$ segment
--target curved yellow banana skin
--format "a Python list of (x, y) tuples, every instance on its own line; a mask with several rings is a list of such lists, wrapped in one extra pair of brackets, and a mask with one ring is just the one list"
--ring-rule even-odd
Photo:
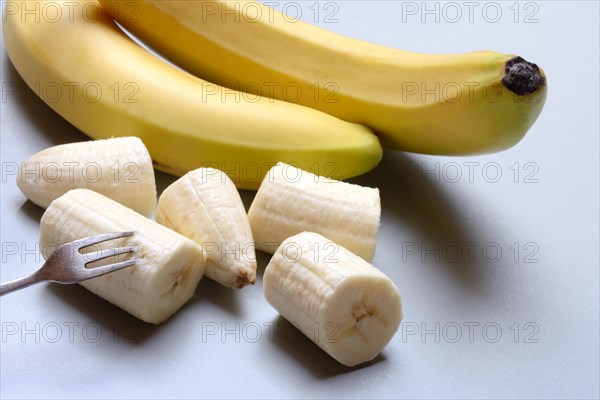
[[(344, 121), (307, 107), (226, 89), (199, 79), (170, 65), (156, 57), (126, 36), (96, 1), (50, 1), (8, 2), (4, 12), (3, 34), (8, 55), (20, 75), (49, 106), (75, 126), (92, 138), (105, 138), (113, 136), (139, 136), (146, 145), (157, 169), (177, 175), (201, 167), (214, 167), (227, 173), (240, 189), (257, 189), (269, 168), (283, 159), (308, 170), (317, 170), (341, 179), (365, 173), (377, 165), (382, 156), (382, 149), (376, 136), (366, 127)], [(48, 4), (60, 7), (62, 16), (57, 19), (38, 15), (26, 10), (43, 9)], [(63, 94), (59, 97), (50, 89), (57, 89)]]
[(540, 85), (534, 92), (523, 96), (517, 95), (504, 84), (506, 62), (515, 56), (488, 51), (451, 55), (420, 54), (388, 48), (349, 38), (290, 18), (256, 1), (182, 0), (100, 0), (105, 9), (126, 28), (176, 64), (200, 77), (230, 88), (261, 93), (321, 110), (348, 121), (364, 124), (376, 131), (385, 147), (414, 152), (450, 155), (482, 154), (503, 150), (517, 143), (536, 120), (543, 107), (547, 90), (543, 71), (539, 71)]

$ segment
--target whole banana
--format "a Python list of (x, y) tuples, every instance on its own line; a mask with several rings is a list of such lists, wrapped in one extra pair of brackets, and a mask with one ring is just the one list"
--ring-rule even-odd
[(544, 105), (547, 89), (544, 72), (535, 65), (513, 55), (484, 51), (461, 54), (421, 54), (388, 48), (345, 37), (293, 19), (255, 1), (189, 0), (100, 0), (105, 9), (121, 24), (162, 54), (185, 69), (203, 78), (227, 87), (267, 95), (318, 109), (348, 121), (364, 124), (375, 130), (385, 147), (414, 152), (449, 155), (463, 155), (496, 152), (512, 146), (522, 138), (538, 117)]
[(382, 156), (382, 149), (376, 136), (367, 127), (347, 122), (307, 107), (227, 89), (199, 79), (161, 60), (127, 37), (95, 0), (85, 0), (77, 2), (37, 0), (24, 2), (6, 2), (3, 15), (3, 33), (6, 49), (13, 64), (28, 85), (52, 108), (76, 127), (93, 138), (107, 138), (113, 136), (138, 136), (146, 146), (157, 169), (177, 175), (201, 167), (213, 167), (225, 171), (240, 189), (257, 189), (266, 172), (280, 160), (308, 169), (328, 170), (334, 178), (342, 179), (366, 172), (378, 164)]

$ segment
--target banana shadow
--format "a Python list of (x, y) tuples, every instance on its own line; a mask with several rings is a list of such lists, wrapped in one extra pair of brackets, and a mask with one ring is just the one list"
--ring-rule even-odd
[(273, 255), (262, 251), (256, 250), (257, 272), (257, 283), (262, 281), (262, 277), (264, 273), (264, 271), (266, 267), (270, 261)]
[(252, 202), (256, 194), (256, 191), (252, 190), (239, 190), (239, 193), (245, 208), (246, 212), (248, 212)]
[(89, 140), (89, 137), (72, 125), (58, 114), (38, 97), (22, 78), (17, 71), (6, 53), (4, 58), (2, 68), (4, 76), (3, 82), (6, 90), (2, 97), (14, 96), (17, 100), (20, 106), (16, 109), (24, 114), (26, 119), (30, 121), (35, 127), (33, 134), (40, 136), (45, 141), (49, 141), (54, 145)]
[(51, 294), (59, 298), (67, 305), (77, 310), (81, 313), (87, 316), (102, 328), (102, 331), (111, 332), (116, 341), (124, 342), (134, 344), (141, 344), (147, 340), (156, 332), (175, 318), (177, 318), (177, 313), (159, 326), (141, 321), (118, 307), (94, 294), (78, 284), (69, 285), (65, 285), (54, 283), (49, 283), (46, 287)]
[(31, 201), (27, 199), (22, 204), (20, 207), (20, 211), (36, 222), (39, 223), (45, 210)]
[(235, 317), (242, 318), (244, 314), (242, 303), (242, 296), (247, 296), (249, 291), (257, 290), (262, 292), (262, 274), (272, 255), (258, 251), (256, 252), (257, 268), (256, 282), (252, 285), (247, 286), (240, 289), (226, 287), (216, 282), (205, 276), (201, 280), (195, 292), (194, 301), (207, 302), (217, 306)]
[(208, 302), (217, 306), (235, 317), (242, 317), (242, 312), (241, 301), (239, 297), (241, 289), (237, 289), (226, 287), (205, 276), (204, 276), (199, 283), (196, 289), (194, 300), (196, 302)]
[[(415, 156), (397, 151), (386, 150), (380, 165), (367, 174), (354, 178), (348, 181), (366, 186), (379, 188), (382, 206), (382, 219), (384, 224), (391, 220), (404, 230), (411, 232), (410, 243), (415, 243), (414, 238), (415, 234), (430, 247), (451, 243), (468, 243), (479, 242), (483, 239), (465, 222), (469, 220), (466, 210), (452, 198), (446, 187), (438, 182), (432, 182), (427, 179), (421, 179), (419, 167), (423, 161)], [(444, 260), (442, 256), (440, 261), (435, 263), (440, 268), (450, 271), (464, 289), (477, 292), (485, 287), (483, 268), (478, 268), (477, 264), (465, 257), (455, 260)], [(405, 250), (405, 245), (410, 241), (399, 232), (396, 247)], [(420, 257), (410, 259), (415, 262), (426, 264)], [(400, 261), (398, 267), (403, 266)]]
[(155, 180), (157, 192), (157, 197), (159, 197), (166, 188), (178, 179), (178, 177), (169, 174), (155, 169)]
[(272, 334), (269, 345), (273, 344), (301, 365), (318, 379), (324, 379), (334, 377), (338, 375), (350, 373), (385, 361), (386, 359), (385, 355), (381, 353), (372, 360), (354, 367), (348, 367), (338, 362), (319, 347), (283, 317), (279, 316), (272, 322)]

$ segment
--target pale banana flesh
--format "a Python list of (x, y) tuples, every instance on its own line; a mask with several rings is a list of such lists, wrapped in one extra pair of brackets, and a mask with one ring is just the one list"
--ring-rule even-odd
[(200, 168), (186, 174), (165, 189), (160, 196), (156, 212), (156, 221), (182, 234), (202, 246), (205, 259), (207, 263), (205, 275), (225, 286), (239, 288), (249, 284), (254, 284), (256, 279), (256, 257), (252, 234), (245, 209), (236, 187), (226, 174), (213, 168)]
[[(158, 324), (166, 320), (178, 310), (192, 297), (205, 269), (201, 247), (194, 242), (109, 198), (88, 189), (74, 189), (53, 201), (42, 216), (41, 222), (40, 245), (43, 256), (47, 259), (54, 250), (62, 244), (97, 234), (121, 231), (135, 231), (133, 236), (90, 247), (90, 251), (121, 246), (127, 244), (135, 246), (136, 250), (132, 256), (140, 259), (134, 266), (82, 282), (82, 286), (145, 322)], [(107, 262), (115, 262), (120, 260), (109, 258)]]
[[(137, 136), (144, 142), (157, 169), (179, 176), (199, 167), (213, 167), (226, 171), (239, 188), (256, 189), (269, 168), (279, 161), (293, 162), (305, 167), (334, 162), (337, 166), (335, 178), (341, 179), (365, 173), (377, 165), (382, 156), (382, 149), (376, 136), (367, 127), (347, 122), (310, 108), (223, 88), (190, 75), (156, 57), (129, 38), (100, 7), (96, 0), (69, 1), (34, 0), (22, 7), (16, 2), (7, 2), (3, 16), (3, 35), (7, 52), (13, 64), (28, 85), (59, 114), (90, 137)], [(42, 9), (49, 4), (61, 12), (58, 20), (37, 17), (27, 9)], [(49, 98), (44, 88), (63, 88), (60, 98)]]
[(123, 137), (58, 145), (43, 150), (33, 155), (22, 163), (17, 175), (17, 185), (28, 199), (43, 208), (47, 208), (52, 201), (72, 189), (87, 188), (102, 194), (148, 217), (153, 214), (156, 204), (156, 186), (153, 166), (149, 153), (140, 139), (136, 137)]
[(248, 212), (248, 217), (257, 249), (270, 253), (274, 252), (286, 238), (305, 231), (312, 231), (323, 235), (370, 262), (374, 255), (381, 214), (380, 196), (378, 188), (370, 188), (326, 178), (284, 163), (279, 163), (270, 170), (257, 192)]
[(372, 360), (389, 342), (396, 332), (403, 317), (400, 293), (397, 287), (385, 274), (356, 255), (319, 234), (304, 232), (287, 239), (276, 252), (264, 271), (263, 286), (266, 299), (279, 313), (332, 357), (344, 365), (353, 366)]
[[(533, 64), (521, 61), (516, 69), (509, 73), (507, 63), (516, 56), (489, 51), (482, 51), (463, 54), (421, 54), (384, 47), (343, 36), (291, 18), (257, 1), (185, 0), (100, 0), (105, 9), (125, 27), (167, 58), (200, 77), (227, 87), (261, 93), (321, 110), (348, 121), (364, 124), (376, 131), (385, 147), (414, 152), (451, 155), (463, 155), (496, 152), (510, 147), (520, 141), (539, 115), (544, 105), (547, 89), (544, 72)], [(288, 93), (293, 85), (295, 93)]]

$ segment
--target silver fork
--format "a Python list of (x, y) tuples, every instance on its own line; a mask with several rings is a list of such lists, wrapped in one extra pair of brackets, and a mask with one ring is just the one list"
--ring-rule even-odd
[(40, 282), (47, 281), (68, 284), (76, 283), (96, 277), (131, 266), (137, 263), (137, 258), (93, 268), (86, 268), (87, 264), (114, 256), (130, 253), (137, 250), (136, 246), (129, 246), (100, 250), (96, 252), (81, 253), (80, 250), (106, 241), (123, 237), (131, 236), (134, 232), (115, 232), (88, 237), (64, 244), (58, 247), (39, 270), (27, 277), (0, 284), (0, 296), (29, 286)]

